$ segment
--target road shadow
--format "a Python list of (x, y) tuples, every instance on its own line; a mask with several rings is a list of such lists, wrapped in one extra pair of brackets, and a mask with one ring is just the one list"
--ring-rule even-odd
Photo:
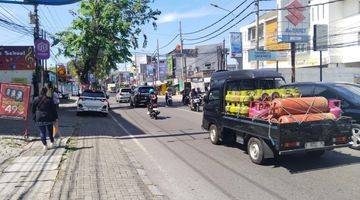
[(304, 154), (298, 154), (283, 156), (278, 157), (273, 159), (269, 159), (266, 165), (271, 166), (275, 168), (280, 167), (287, 169), (291, 174), (303, 173), (311, 171), (321, 170), (346, 166), (352, 165), (360, 163), (360, 157), (355, 156), (337, 151), (327, 151), (322, 157), (316, 158), (311, 157)]
[[(334, 151), (328, 151), (321, 157), (316, 158), (309, 156), (304, 153), (300, 153), (291, 155), (281, 156), (277, 156), (274, 158), (267, 159), (263, 165), (275, 168), (281, 167), (284, 168), (292, 174), (303, 173), (311, 171), (321, 170), (346, 166), (350, 165), (359, 164), (360, 162), (360, 157), (348, 154), (332, 150)], [(239, 143), (223, 143), (223, 145), (231, 148), (235, 148), (241, 150), (245, 154), (247, 154), (247, 149), (246, 145), (243, 145)]]

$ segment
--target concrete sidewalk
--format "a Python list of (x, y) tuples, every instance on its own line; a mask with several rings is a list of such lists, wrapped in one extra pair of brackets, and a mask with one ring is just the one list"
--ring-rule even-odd
[(65, 144), (67, 139), (63, 139), (61, 142), (59, 147), (45, 151), (40, 141), (36, 141), (29, 144), (31, 146), (18, 157), (13, 160), (2, 172), (0, 176), (0, 199), (49, 199), (51, 191), (56, 180), (59, 169), (60, 162), (65, 151)]

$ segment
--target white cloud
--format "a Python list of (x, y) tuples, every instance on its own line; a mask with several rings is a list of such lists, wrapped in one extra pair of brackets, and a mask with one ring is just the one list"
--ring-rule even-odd
[(160, 15), (159, 19), (157, 23), (166, 23), (176, 21), (183, 19), (197, 18), (212, 15), (216, 13), (212, 12), (211, 13), (211, 9), (207, 7), (203, 7), (203, 8), (198, 9), (187, 12), (179, 13), (180, 12), (175, 12), (167, 13)]

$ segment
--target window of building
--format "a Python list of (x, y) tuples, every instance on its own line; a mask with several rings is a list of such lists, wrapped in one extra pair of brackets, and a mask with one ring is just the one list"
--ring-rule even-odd
[(248, 39), (249, 41), (254, 40), (255, 40), (256, 34), (255, 29), (256, 31), (255, 27), (251, 27), (253, 28), (249, 28), (248, 31)]
[(316, 6), (317, 8), (317, 20), (321, 19), (320, 18), (319, 15), (320, 11), (319, 7), (321, 6)]
[(259, 37), (260, 39), (264, 38), (264, 24), (260, 24), (259, 27), (259, 33), (258, 31)]
[(360, 45), (360, 32), (358, 32), (358, 45)]
[(311, 11), (312, 21), (314, 21), (315, 9), (313, 6)]
[(324, 20), (325, 18), (325, 5), (322, 5), (322, 12), (323, 16), (322, 14)]

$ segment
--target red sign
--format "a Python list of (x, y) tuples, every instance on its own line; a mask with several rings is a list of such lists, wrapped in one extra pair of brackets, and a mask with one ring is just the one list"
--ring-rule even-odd
[(0, 118), (7, 118), (21, 120), (27, 120), (28, 118), (29, 109), (29, 105), (31, 86), (22, 84), (1, 83), (0, 86)]
[(36, 65), (35, 61), (34, 52), (34, 48), (31, 46), (0, 46), (0, 70), (34, 70)]
[(305, 9), (305, 7), (297, 0), (295, 0), (289, 4), (286, 6), (285, 6), (288, 11), (289, 11), (289, 15), (285, 16), (294, 26), (296, 26), (300, 23), (305, 19), (305, 17), (302, 13)]

